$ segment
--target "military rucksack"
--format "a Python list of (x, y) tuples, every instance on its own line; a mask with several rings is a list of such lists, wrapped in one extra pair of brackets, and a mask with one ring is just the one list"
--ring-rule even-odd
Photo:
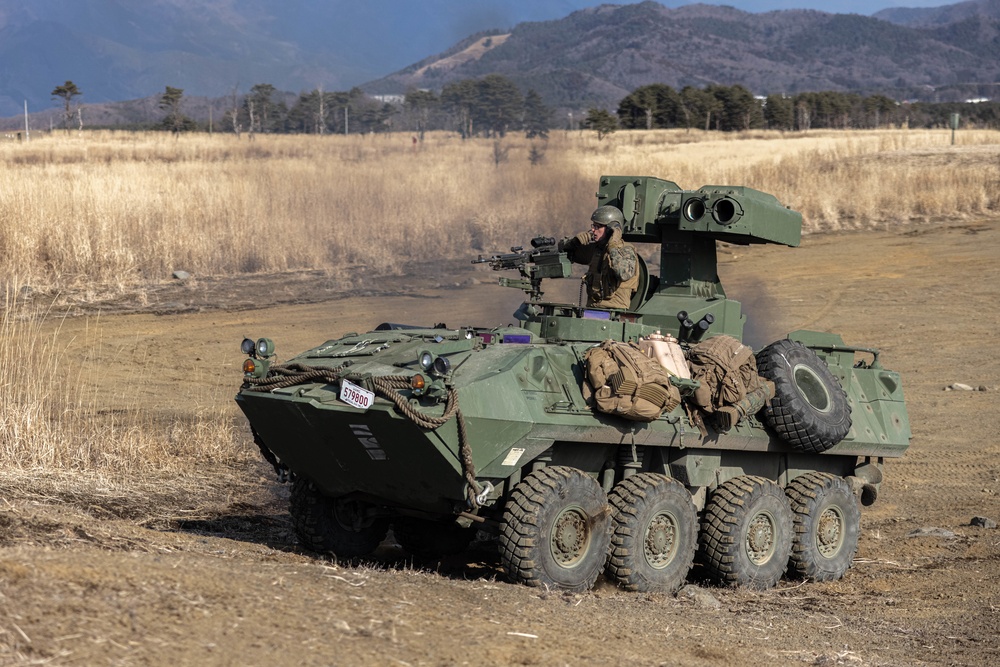
[(710, 413), (723, 406), (736, 404), (743, 400), (748, 393), (758, 388), (762, 381), (757, 372), (756, 360), (752, 349), (731, 336), (717, 335), (699, 343), (691, 348), (687, 354), (693, 378), (699, 381), (700, 385), (694, 392), (692, 399), (703, 411)]
[(589, 349), (585, 356), (588, 382), (593, 391), (592, 397), (595, 406), (599, 411), (638, 421), (654, 421), (665, 411), (673, 410), (680, 402), (680, 391), (671, 384), (669, 374), (657, 361), (646, 356), (636, 344), (606, 340), (600, 346)]

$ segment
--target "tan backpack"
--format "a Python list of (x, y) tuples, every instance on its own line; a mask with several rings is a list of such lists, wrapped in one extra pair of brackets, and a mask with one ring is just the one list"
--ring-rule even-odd
[(693, 378), (702, 383), (694, 392), (692, 399), (704, 411), (710, 413), (723, 406), (737, 404), (745, 398), (748, 392), (755, 390), (761, 383), (752, 349), (731, 336), (718, 335), (697, 344), (689, 350), (688, 356)]
[(654, 421), (665, 411), (672, 411), (680, 402), (680, 391), (671, 384), (669, 374), (657, 361), (646, 356), (635, 343), (628, 343), (605, 340), (600, 346), (589, 349), (584, 357), (587, 367), (587, 378), (593, 393), (594, 404), (599, 411), (638, 421)]

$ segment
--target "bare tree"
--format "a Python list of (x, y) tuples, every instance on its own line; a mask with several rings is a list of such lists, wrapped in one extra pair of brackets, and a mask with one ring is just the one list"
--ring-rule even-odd
[(247, 110), (249, 122), (248, 123), (248, 141), (253, 142), (255, 138), (254, 134), (255, 130), (255, 102), (252, 97), (248, 96), (245, 101), (245, 105)]
[(242, 127), (239, 121), (239, 105), (238, 84), (233, 89), (231, 96), (231, 106), (227, 113), (229, 115), (233, 131), (239, 140), (241, 135)]
[(509, 147), (503, 144), (501, 138), (495, 138), (493, 144), (493, 160), (496, 168), (498, 168), (500, 164), (508, 160)]
[(318, 134), (324, 134), (325, 128), (326, 128), (327, 112), (325, 104), (325, 95), (322, 86), (319, 86), (317, 90), (318, 94), (318, 104), (316, 118), (316, 126)]

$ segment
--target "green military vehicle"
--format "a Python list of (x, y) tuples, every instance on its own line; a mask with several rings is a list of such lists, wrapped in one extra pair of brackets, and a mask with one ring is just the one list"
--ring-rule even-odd
[(503, 568), (512, 581), (579, 591), (591, 588), (601, 573), (629, 590), (672, 592), (683, 584), (695, 562), (711, 578), (722, 583), (768, 589), (786, 575), (814, 580), (837, 580), (850, 568), (859, 538), (860, 509), (876, 501), (886, 458), (901, 457), (909, 445), (910, 429), (899, 375), (881, 366), (878, 349), (847, 345), (837, 334), (797, 330), (751, 355), (768, 401), (729, 406), (730, 420), (721, 420), (692, 401), (704, 383), (676, 369), (656, 396), (676, 391), (681, 401), (663, 401), (661, 414), (643, 422), (598, 410), (594, 402), (601, 392), (641, 392), (619, 372), (595, 383), (587, 362), (595, 350), (663, 338), (688, 357), (704, 342), (734, 339), (739, 346), (746, 318), (739, 302), (727, 298), (717, 273), (716, 243), (799, 245), (802, 217), (765, 193), (744, 187), (708, 186), (692, 191), (653, 177), (605, 176), (599, 180), (598, 203), (622, 210), (626, 242), (659, 245), (661, 270), (654, 276), (640, 260), (640, 286), (627, 311), (544, 301), (542, 280), (571, 277), (571, 263), (553, 239), (535, 238), (532, 247), (478, 260), (520, 273), (498, 281), (528, 294), (511, 327), (381, 325), (369, 332), (332, 339), (279, 365), (270, 339), (244, 340), (244, 382), (236, 398), (266, 459), (291, 483), (291, 515), (303, 547), (344, 558), (363, 557), (376, 549), (391, 528), (399, 544), (418, 559), (461, 552), (481, 530), (496, 535)]

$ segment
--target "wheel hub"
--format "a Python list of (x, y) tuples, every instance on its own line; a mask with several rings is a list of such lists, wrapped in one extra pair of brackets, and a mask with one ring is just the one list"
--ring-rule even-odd
[(372, 524), (372, 520), (366, 516), (360, 503), (356, 501), (338, 499), (333, 508), (333, 516), (336, 521), (343, 529), (354, 532), (358, 532)]
[(678, 528), (676, 520), (670, 514), (657, 514), (647, 527), (644, 543), (644, 554), (649, 565), (655, 568), (661, 568), (670, 563), (676, 553), (677, 535)]
[(756, 565), (760, 565), (768, 561), (772, 554), (775, 547), (776, 529), (773, 517), (765, 513), (760, 513), (753, 517), (748, 528), (746, 542), (746, 551), (751, 561)]
[(557, 518), (551, 536), (550, 550), (556, 562), (565, 567), (572, 567), (581, 561), (586, 553), (589, 542), (590, 533), (586, 516), (580, 508), (567, 508)]
[(802, 397), (816, 410), (821, 413), (827, 413), (831, 411), (833, 405), (831, 396), (823, 380), (813, 369), (806, 365), (800, 364), (794, 367), (793, 374), (795, 385)]
[(835, 556), (842, 544), (844, 528), (844, 519), (834, 507), (826, 509), (820, 516), (817, 527), (816, 538), (818, 551), (823, 556), (829, 558)]

